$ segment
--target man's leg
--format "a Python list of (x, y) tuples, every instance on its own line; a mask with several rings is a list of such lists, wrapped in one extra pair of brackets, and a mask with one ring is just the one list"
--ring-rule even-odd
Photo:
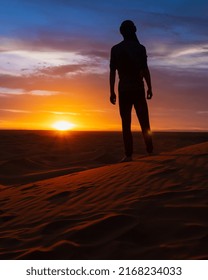
[(141, 127), (144, 139), (146, 145), (146, 149), (148, 153), (152, 153), (153, 151), (153, 146), (151, 132), (149, 118), (148, 108), (147, 103), (145, 97), (143, 98), (141, 98), (134, 103), (134, 105), (139, 122)]
[(133, 152), (133, 140), (131, 130), (131, 118), (132, 104), (129, 99), (130, 98), (125, 98), (125, 96), (120, 95), (119, 98), (119, 104), (120, 114), (122, 121), (122, 125), (123, 137), (125, 152), (126, 157), (131, 157)]

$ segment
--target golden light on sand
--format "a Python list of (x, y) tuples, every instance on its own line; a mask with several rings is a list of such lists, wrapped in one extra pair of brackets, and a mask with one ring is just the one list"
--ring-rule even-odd
[(73, 129), (75, 126), (74, 124), (67, 121), (58, 121), (53, 124), (53, 128), (60, 131), (65, 131)]

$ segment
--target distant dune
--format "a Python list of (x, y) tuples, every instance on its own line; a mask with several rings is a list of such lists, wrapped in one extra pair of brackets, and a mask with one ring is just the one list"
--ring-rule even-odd
[[(0, 226), (1, 235), (0, 240), (0, 259), (7, 259), (208, 259), (208, 181), (207, 170), (208, 142), (204, 142), (149, 157), (138, 153), (133, 162), (116, 164), (110, 163), (104, 166), (71, 173), (63, 176), (63, 170), (56, 169), (56, 174), (48, 172), (47, 179), (43, 180), (42, 174), (43, 170), (40, 165), (40, 173), (36, 169), (35, 180), (31, 183), (2, 184), (0, 188), (1, 195)], [(28, 156), (28, 161), (24, 161), (25, 167), (29, 169), (33, 165)], [(10, 168), (11, 173), (14, 164), (23, 165), (13, 161)], [(2, 166), (7, 163), (2, 161)], [(19, 174), (24, 177), (25, 173)], [(47, 174), (46, 169), (43, 174)]]

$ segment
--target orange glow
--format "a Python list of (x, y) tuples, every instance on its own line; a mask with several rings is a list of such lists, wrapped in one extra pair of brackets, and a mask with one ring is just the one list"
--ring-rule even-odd
[(71, 130), (71, 129), (75, 127), (75, 126), (74, 124), (67, 121), (58, 121), (54, 123), (52, 127), (56, 130), (63, 131)]

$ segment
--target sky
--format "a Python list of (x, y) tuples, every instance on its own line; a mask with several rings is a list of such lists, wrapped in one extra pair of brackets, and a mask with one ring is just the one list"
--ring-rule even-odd
[[(109, 101), (109, 60), (111, 47), (123, 40), (118, 30), (122, 21), (128, 19), (133, 20), (137, 28), (137, 35), (141, 43), (146, 47), (148, 58), (148, 65), (151, 73), (153, 90), (153, 98), (148, 102), (150, 119), (152, 130), (207, 131), (208, 103), (207, 93), (208, 89), (208, 1), (204, 0), (143, 0), (107, 0), (103, 1), (83, 0), (0, 0), (0, 129), (51, 129), (55, 121), (68, 121), (75, 130), (120, 130), (121, 126), (118, 105), (114, 106)], [(141, 130), (133, 111), (132, 129)]]

